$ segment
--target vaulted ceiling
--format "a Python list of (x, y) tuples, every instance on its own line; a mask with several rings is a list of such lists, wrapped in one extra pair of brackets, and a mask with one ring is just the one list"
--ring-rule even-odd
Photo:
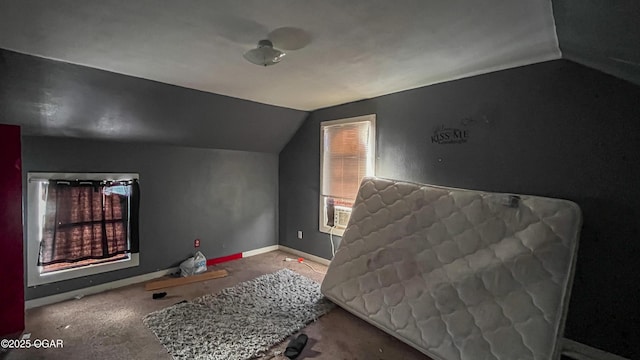
[[(14, 52), (0, 51), (0, 122), (19, 123), (28, 134), (153, 141), (195, 146), (278, 152), (305, 118), (307, 111), (446, 81), (564, 57), (640, 85), (640, 2), (636, 0), (447, 0), (192, 0), (174, 1), (152, 0), (0, 0), (0, 47)], [(288, 49), (282, 63), (264, 68), (245, 61), (241, 55), (266, 37), (272, 39), (275, 46)]]
[[(559, 58), (560, 54), (554, 26), (551, 1), (547, 0), (514, 1), (510, 0), (307, 0), (198, 0), (176, 1), (148, 0), (125, 1), (121, 0), (6, 0), (0, 2), (0, 47), (15, 51), (258, 102), (302, 110), (312, 110), (477, 74)], [(310, 43), (298, 50), (288, 51), (282, 63), (267, 68), (256, 66), (244, 60), (242, 54), (274, 30), (283, 27), (293, 27), (309, 35)]]

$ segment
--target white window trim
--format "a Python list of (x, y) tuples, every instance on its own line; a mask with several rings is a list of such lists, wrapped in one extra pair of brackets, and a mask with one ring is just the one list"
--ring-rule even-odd
[(325, 214), (324, 199), (322, 193), (324, 175), (323, 172), (324, 144), (324, 137), (322, 133), (323, 127), (327, 126), (360, 122), (371, 122), (371, 147), (373, 172), (372, 176), (375, 176), (376, 170), (376, 145), (377, 141), (376, 134), (376, 115), (374, 114), (367, 115), (328, 121), (324, 121), (320, 123), (320, 174), (319, 215), (318, 221), (320, 232), (342, 237), (345, 229), (332, 228), (324, 224)]
[(139, 266), (139, 253), (128, 254), (128, 259), (121, 260), (99, 264), (94, 264), (76, 268), (61, 270), (45, 274), (40, 274), (40, 268), (37, 264), (39, 253), (41, 230), (38, 218), (38, 199), (39, 187), (42, 180), (54, 179), (67, 180), (110, 180), (114, 181), (123, 180), (139, 179), (139, 174), (135, 173), (61, 173), (27, 172), (27, 224), (26, 228), (27, 246), (27, 286), (29, 287), (82, 277), (117, 270)]

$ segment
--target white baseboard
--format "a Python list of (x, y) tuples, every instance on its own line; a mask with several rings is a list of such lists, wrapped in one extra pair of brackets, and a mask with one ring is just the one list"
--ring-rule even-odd
[(328, 266), (330, 264), (331, 260), (330, 260), (323, 258), (307, 253), (288, 247), (279, 244), (278, 248), (279, 250), (293, 254), (304, 258), (315, 262), (320, 264)]
[(34, 299), (25, 301), (25, 308), (29, 309), (68, 300), (81, 296), (91, 295), (113, 289), (151, 280), (157, 278), (179, 271), (179, 267), (175, 267), (150, 273), (132, 277), (89, 287)]
[(279, 245), (271, 245), (273, 246), (269, 246), (244, 252), (242, 253), (243, 257), (243, 258), (257, 255), (270, 252), (275, 251), (279, 249)]
[(563, 338), (562, 341), (562, 354), (573, 359), (580, 360), (630, 360), (620, 356), (574, 341), (569, 339)]
[[(178, 267), (176, 267), (119, 280), (72, 291), (57, 294), (29, 300), (25, 301), (25, 308), (29, 309), (72, 299), (81, 296), (85, 296), (94, 294), (117, 288), (147, 281), (180, 271)], [(294, 249), (280, 245), (274, 245), (248, 251), (242, 253), (243, 258), (253, 256), (278, 250), (284, 251), (324, 265), (329, 265), (331, 261), (326, 259)]]

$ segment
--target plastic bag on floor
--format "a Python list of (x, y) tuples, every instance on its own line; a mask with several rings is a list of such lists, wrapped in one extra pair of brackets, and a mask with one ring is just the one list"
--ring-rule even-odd
[(206, 264), (207, 260), (205, 256), (200, 252), (199, 251), (195, 253), (194, 260), (195, 268), (194, 273), (197, 274), (203, 273), (207, 271), (207, 266)]
[(180, 264), (181, 276), (185, 277), (193, 275), (202, 273), (207, 271), (206, 261), (207, 261), (206, 257), (199, 251), (194, 256), (187, 259)]

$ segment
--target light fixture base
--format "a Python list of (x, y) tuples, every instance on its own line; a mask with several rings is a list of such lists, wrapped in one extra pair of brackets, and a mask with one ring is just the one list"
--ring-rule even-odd
[(277, 49), (274, 49), (271, 40), (264, 39), (259, 41), (257, 47), (248, 51), (243, 55), (246, 60), (254, 64), (264, 66), (268, 66), (276, 64), (280, 62), (285, 55), (285, 53)]

